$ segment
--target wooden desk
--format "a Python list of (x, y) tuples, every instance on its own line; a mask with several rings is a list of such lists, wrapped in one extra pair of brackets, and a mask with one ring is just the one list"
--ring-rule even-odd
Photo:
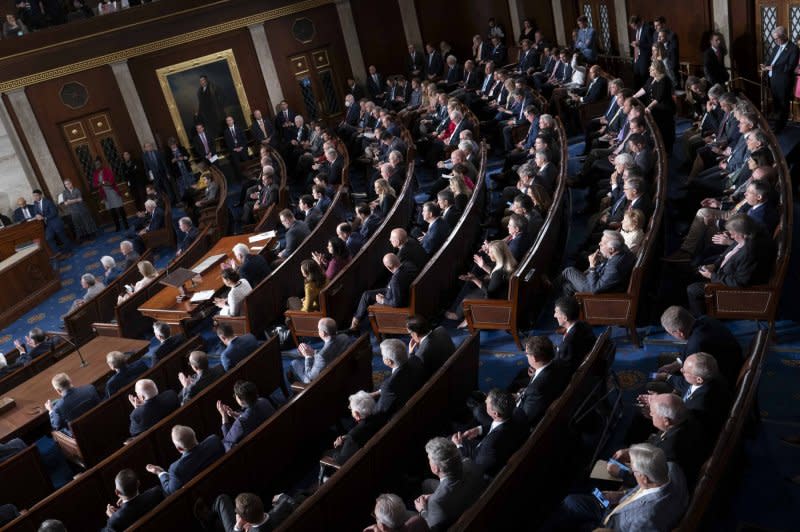
[[(38, 240), (44, 249), (45, 235), (44, 222), (40, 220), (33, 220), (28, 222), (19, 223), (9, 226), (0, 229), (0, 260), (4, 259), (14, 254), (19, 245)], [(33, 210), (33, 205), (29, 207)]]
[[(164, 322), (170, 325), (175, 332), (180, 331), (180, 322), (185, 319), (196, 317), (203, 310), (214, 304), (213, 299), (198, 303), (192, 303), (189, 298), (178, 302), (179, 292), (177, 288), (165, 286), (158, 293), (143, 304), (138, 309), (142, 314), (155, 320)], [(249, 245), (248, 238), (254, 234), (245, 234), (226, 237), (222, 238), (198, 261), (193, 266), (200, 264), (207, 258), (214, 255), (225, 254), (225, 258), (220, 260), (227, 260), (233, 257), (232, 248), (239, 243)], [(208, 268), (203, 274), (201, 282), (193, 288), (192, 293), (207, 290), (213, 290), (216, 297), (226, 288), (222, 280), (220, 267), (218, 263)], [(270, 247), (272, 239), (252, 244), (256, 246)], [(191, 292), (187, 291), (187, 295), (191, 297)]]
[[(2, 257), (0, 264), (0, 328), (8, 326), (38, 304), (59, 290), (61, 286), (58, 273), (54, 270), (50, 262), (48, 253), (42, 242), (17, 252), (12, 251), (10, 255)], [(4, 232), (13, 230), (20, 225), (29, 226), (34, 226), (37, 222), (30, 222), (0, 230), (0, 241)], [(10, 246), (11, 239), (5, 241), (5, 246)]]
[(37, 431), (49, 431), (49, 416), (44, 406), (46, 400), (59, 398), (51, 385), (51, 378), (58, 373), (65, 373), (70, 376), (74, 386), (101, 383), (111, 371), (105, 360), (107, 353), (115, 350), (125, 352), (142, 352), (148, 347), (149, 341), (108, 337), (96, 337), (81, 348), (82, 356), (90, 363), (87, 367), (81, 368), (79, 355), (74, 351), (55, 364), (0, 396), (13, 398), (16, 402), (16, 406), (0, 416), (0, 441), (4, 442), (15, 437), (22, 437)]

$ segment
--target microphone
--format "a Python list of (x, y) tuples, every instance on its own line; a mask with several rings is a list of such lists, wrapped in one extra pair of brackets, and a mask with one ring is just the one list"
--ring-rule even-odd
[(69, 345), (74, 348), (78, 355), (80, 360), (80, 368), (86, 368), (89, 364), (82, 354), (78, 345), (71, 340), (68, 335), (56, 332), (49, 333), (57, 337), (62, 339)]

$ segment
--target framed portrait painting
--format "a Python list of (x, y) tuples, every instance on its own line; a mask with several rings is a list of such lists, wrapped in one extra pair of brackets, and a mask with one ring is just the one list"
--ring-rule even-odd
[(195, 133), (195, 126), (200, 122), (213, 139), (221, 135), (226, 117), (231, 115), (236, 123), (244, 127), (249, 127), (251, 120), (250, 108), (232, 49), (229, 49), (157, 69), (156, 73), (180, 142), (188, 148)]

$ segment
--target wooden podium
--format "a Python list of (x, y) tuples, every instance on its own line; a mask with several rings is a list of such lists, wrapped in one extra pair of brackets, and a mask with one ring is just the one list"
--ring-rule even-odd
[(0, 328), (7, 326), (48, 297), (59, 290), (61, 286), (58, 274), (51, 266), (44, 236), (44, 225), (42, 221), (36, 220), (17, 224), (0, 229), (0, 295)]

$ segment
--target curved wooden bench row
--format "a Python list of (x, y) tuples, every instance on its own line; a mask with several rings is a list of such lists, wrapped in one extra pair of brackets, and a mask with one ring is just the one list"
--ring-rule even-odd
[[(518, 346), (522, 347), (518, 332), (527, 326), (537, 302), (537, 296), (541, 291), (541, 278), (559, 265), (565, 241), (565, 230), (566, 222), (565, 204), (569, 199), (566, 186), (567, 166), (567, 156), (561, 158), (556, 190), (553, 197), (553, 203), (531, 248), (520, 263), (509, 281), (508, 297), (504, 299), (467, 299), (463, 301), (464, 314), (471, 332), (478, 330), (504, 330), (510, 333)], [(567, 154), (566, 134), (560, 120), (556, 118), (557, 129), (562, 153)]]
[(228, 208), (227, 204), (228, 188), (227, 180), (224, 174), (215, 165), (211, 165), (210, 170), (213, 179), (218, 185), (218, 200), (216, 205), (207, 207), (201, 211), (198, 223), (199, 229), (209, 228), (217, 239), (226, 234), (228, 227)]
[(151, 249), (162, 247), (176, 248), (176, 234), (175, 223), (172, 218), (172, 210), (169, 199), (166, 195), (162, 194), (162, 204), (164, 207), (164, 227), (156, 230), (145, 233), (142, 237), (146, 248)]
[(124, 338), (142, 338), (151, 334), (153, 320), (139, 313), (138, 307), (142, 305), (163, 288), (160, 282), (167, 272), (166, 268), (163, 272), (145, 287), (135, 293), (129, 298), (114, 308), (113, 322), (96, 322), (92, 324), (95, 331), (101, 336), (112, 336)]
[(632, 342), (641, 348), (636, 326), (637, 315), (644, 278), (659, 238), (659, 232), (666, 202), (666, 185), (668, 176), (667, 161), (667, 153), (659, 130), (650, 114), (644, 114), (649, 130), (655, 142), (655, 151), (657, 159), (654, 181), (655, 188), (652, 200), (655, 207), (649, 221), (645, 237), (638, 254), (636, 262), (632, 271), (626, 292), (593, 294), (580, 292), (575, 295), (581, 306), (581, 318), (593, 325), (615, 325), (627, 327)]
[[(83, 345), (95, 335), (92, 326), (94, 322), (110, 319), (113, 315), (118, 296), (125, 291), (125, 284), (134, 284), (140, 277), (137, 264), (134, 264), (121, 273), (116, 279), (102, 290), (98, 295), (64, 316), (64, 325), (71, 341), (79, 346)], [(152, 250), (148, 249), (142, 255), (140, 260), (152, 260)]]
[(361, 530), (368, 524), (365, 520), (374, 506), (375, 497), (380, 493), (390, 491), (392, 486), (409, 471), (408, 463), (418, 463), (423, 456), (425, 443), (451, 421), (456, 412), (463, 408), (468, 395), (477, 388), (479, 363), (479, 335), (473, 334), (468, 337), (448, 360), (381, 430), (376, 434), (289, 517), (279, 530), (325, 530), (328, 523), (336, 523), (336, 528), (342, 530)]
[[(157, 476), (144, 472), (146, 464), (158, 464), (166, 467), (178, 458), (178, 453), (171, 441), (171, 431), (173, 426), (178, 424), (193, 427), (200, 441), (211, 434), (218, 434), (220, 429), (220, 418), (215, 405), (219, 399), (230, 405), (233, 399), (233, 387), (236, 381), (242, 379), (254, 382), (263, 396), (267, 396), (275, 389), (283, 386), (280, 351), (276, 340), (270, 340), (212, 385), (204, 390), (189, 402), (123, 447), (31, 508), (28, 513), (16, 519), (4, 530), (11, 531), (35, 530), (39, 523), (48, 518), (60, 519), (69, 530), (99, 530), (106, 523), (105, 506), (114, 499), (114, 478), (121, 469), (131, 468), (139, 475), (142, 491), (158, 484)], [(181, 516), (186, 523), (188, 513)]]
[(357, 255), (332, 279), (328, 282), (319, 295), (320, 310), (316, 312), (285, 311), (295, 341), (304, 336), (317, 336), (317, 325), (320, 318), (327, 317), (333, 318), (340, 327), (348, 326), (363, 292), (376, 286), (386, 275), (386, 270), (381, 265), (383, 256), (393, 250), (389, 241), (391, 230), (398, 227), (407, 228), (412, 218), (414, 166), (413, 161), (408, 164), (406, 179), (403, 188), (392, 209), (381, 225), (364, 245)]
[[(0, 378), (0, 395), (18, 386), (34, 375), (51, 366), (68, 354), (72, 352), (74, 348), (66, 342), (62, 340), (52, 343), (48, 352), (38, 356), (28, 364), (21, 367), (5, 375)], [(6, 358), (9, 365), (14, 363), (20, 354), (16, 348), (6, 354)], [(55, 336), (66, 336), (65, 332)]]
[(740, 380), (739, 389), (728, 418), (718, 438), (709, 459), (703, 465), (686, 513), (676, 530), (687, 532), (708, 529), (704, 525), (704, 520), (713, 502), (725, 491), (724, 482), (731, 468), (734, 457), (740, 448), (740, 444), (745, 426), (751, 419), (750, 413), (756, 408), (759, 382), (769, 340), (769, 330), (761, 330), (753, 341), (753, 347), (743, 370), (743, 376)]
[[(70, 423), (71, 437), (59, 431), (59, 445), (70, 460), (84, 468), (90, 467), (120, 448), (122, 444), (129, 436), (129, 418), (122, 414), (132, 409), (127, 396), (135, 393), (135, 380)], [(202, 348), (203, 342), (200, 337), (195, 336), (179, 346), (137, 379), (152, 379), (161, 391), (175, 387), (178, 382), (178, 373), (189, 371), (188, 356), (190, 352)]]
[(327, 435), (329, 428), (344, 415), (348, 396), (359, 390), (370, 390), (372, 383), (372, 356), (367, 335), (363, 335), (330, 365), (324, 370), (322, 374), (215, 464), (200, 473), (180, 490), (167, 498), (156, 508), (129, 528), (128, 531), (146, 531), (185, 530), (191, 517), (194, 503), (199, 497), (210, 502), (220, 493), (238, 494), (244, 490), (256, 493), (276, 493), (287, 490), (295, 479), (297, 464), (311, 463), (319, 456), (318, 441)]
[(18, 510), (30, 507), (53, 491), (53, 485), (49, 474), (43, 464), (37, 446), (34, 444), (29, 446), (21, 452), (6, 460), (0, 464), (0, 500), (5, 504), (13, 504)]
[(243, 302), (240, 316), (232, 317), (216, 316), (217, 323), (229, 323), (237, 334), (252, 333), (260, 337), (273, 323), (277, 321), (286, 309), (286, 302), (289, 297), (302, 294), (304, 281), (300, 273), (300, 263), (311, 256), (311, 252), (325, 249), (325, 242), (335, 234), (336, 226), (343, 221), (346, 212), (350, 210), (350, 201), (347, 187), (341, 186), (328, 209), (314, 229), (293, 254), (280, 264), (271, 274), (255, 287), (251, 293), (246, 296)]
[(189, 269), (201, 259), (211, 248), (218, 239), (218, 235), (212, 231), (211, 227), (206, 226), (202, 229), (195, 240), (182, 254), (178, 255), (171, 260), (167, 267), (167, 271), (174, 271), (179, 268), (184, 268)]
[(572, 468), (582, 468), (582, 464), (576, 462), (575, 447), (579, 445), (580, 436), (573, 429), (572, 420), (586, 398), (590, 395), (599, 375), (603, 375), (608, 361), (615, 348), (610, 339), (610, 328), (598, 338), (593, 349), (572, 377), (571, 381), (560, 397), (552, 403), (527, 440), (492, 481), (479, 499), (449, 530), (457, 531), (513, 530), (519, 527), (520, 509), (525, 508), (526, 526), (533, 530), (556, 507), (569, 488), (573, 478), (566, 471)]
[(778, 175), (779, 206), (780, 214), (779, 223), (773, 236), (777, 248), (777, 252), (774, 269), (768, 284), (740, 288), (708, 283), (705, 287), (706, 314), (721, 319), (748, 319), (767, 322), (769, 326), (774, 327), (779, 301), (788, 269), (792, 244), (793, 212), (792, 181), (786, 160), (777, 140), (763, 115), (759, 112), (759, 128), (765, 133), (776, 164)]
[(458, 281), (456, 273), (467, 268), (472, 261), (472, 253), (481, 232), (480, 226), (486, 191), (485, 180), (487, 147), (484, 143), (482, 147), (479, 175), (474, 191), (460, 220), (438, 252), (434, 255), (412, 283), (410, 290), (409, 306), (400, 308), (381, 305), (373, 305), (369, 307), (369, 317), (373, 332), (379, 339), (384, 334), (407, 334), (406, 320), (417, 313), (430, 319), (439, 313), (443, 304), (454, 292)]

